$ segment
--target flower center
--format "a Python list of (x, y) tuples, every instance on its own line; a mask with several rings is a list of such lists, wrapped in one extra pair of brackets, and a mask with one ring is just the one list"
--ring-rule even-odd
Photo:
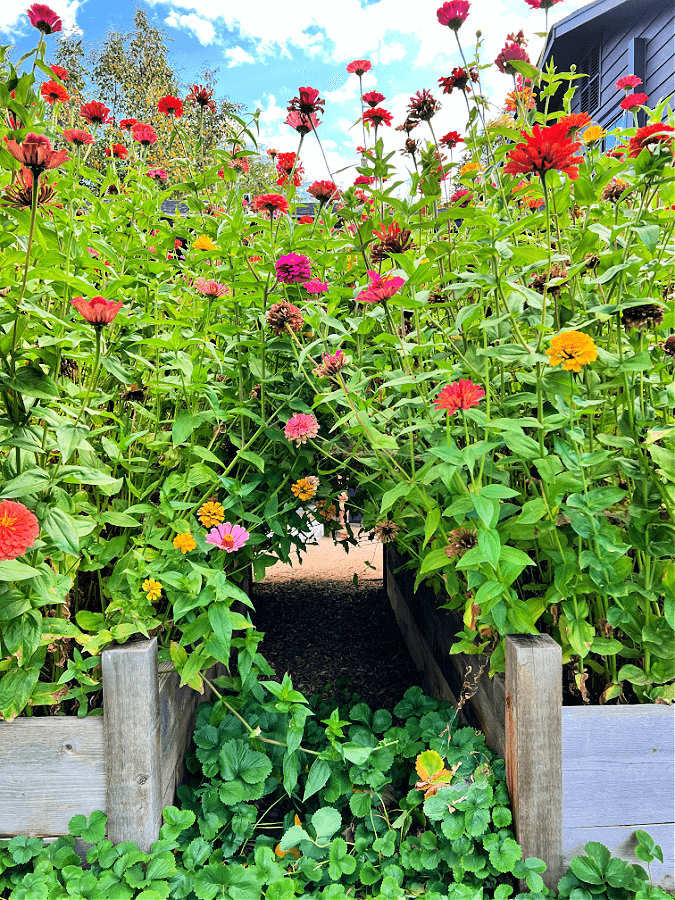
[(12, 527), (15, 523), (15, 518), (9, 513), (4, 513), (0, 518), (0, 527)]

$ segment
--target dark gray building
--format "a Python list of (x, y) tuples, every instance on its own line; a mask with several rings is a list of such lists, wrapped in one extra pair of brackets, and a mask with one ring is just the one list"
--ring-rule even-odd
[[(572, 64), (590, 77), (580, 80), (572, 105), (572, 112), (587, 112), (595, 123), (610, 129), (620, 124), (623, 113), (618, 104), (624, 96), (614, 85), (620, 77), (634, 73), (644, 83), (634, 90), (649, 95), (649, 106), (653, 108), (661, 100), (675, 92), (675, 0), (596, 0), (553, 25), (549, 33), (539, 63), (546, 66), (552, 58), (557, 71), (569, 71)], [(563, 90), (559, 89), (548, 109), (562, 108)]]

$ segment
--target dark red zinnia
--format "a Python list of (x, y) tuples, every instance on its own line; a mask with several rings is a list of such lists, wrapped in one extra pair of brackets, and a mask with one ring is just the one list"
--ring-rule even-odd
[(130, 133), (134, 127), (140, 123), (134, 118), (124, 118), (119, 123), (120, 128)]
[(466, 69), (459, 67), (455, 67), (452, 71), (451, 75), (439, 79), (439, 84), (443, 89), (444, 93), (451, 94), (453, 89), (466, 90), (470, 87), (471, 82), (477, 82), (479, 77), (478, 72), (473, 66)]
[(439, 140), (439, 145), (451, 150), (459, 143), (465, 140), (455, 131), (451, 131), (443, 135)]
[(647, 148), (652, 152), (661, 147), (670, 145), (671, 154), (673, 151), (673, 141), (675, 137), (675, 128), (671, 125), (660, 123), (648, 125), (638, 129), (633, 137), (629, 140), (628, 151), (629, 157), (636, 158), (643, 149)]
[(109, 147), (105, 147), (105, 153), (107, 157), (113, 157), (122, 160), (126, 159), (129, 153), (128, 149), (122, 144), (116, 143)]
[(191, 92), (186, 96), (186, 101), (194, 104), (198, 106), (202, 109), (208, 108), (211, 112), (216, 113), (216, 105), (213, 99), (213, 91), (201, 85), (193, 84)]

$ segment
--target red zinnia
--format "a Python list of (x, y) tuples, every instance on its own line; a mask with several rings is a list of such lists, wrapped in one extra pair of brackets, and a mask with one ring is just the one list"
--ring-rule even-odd
[(325, 180), (325, 181), (314, 181), (307, 190), (307, 192), (318, 200), (322, 206), (328, 202), (338, 194), (338, 188), (334, 182)]
[(445, 2), (437, 11), (437, 17), (440, 24), (448, 27), (457, 32), (459, 28), (467, 18), (469, 13), (470, 7), (468, 0), (450, 0), (450, 2)]
[(573, 138), (578, 131), (584, 128), (592, 123), (592, 119), (588, 113), (585, 112), (581, 113), (575, 113), (563, 117), (558, 121), (558, 125), (564, 125), (566, 130), (566, 135)]
[(459, 203), (460, 207), (467, 207), (473, 198), (473, 192), (460, 188), (453, 193), (449, 198), (449, 202), (453, 204)]
[(272, 217), (275, 213), (284, 214), (288, 213), (290, 208), (288, 201), (283, 195), (277, 194), (264, 194), (255, 197), (252, 203), (254, 211), (260, 213), (266, 213), (268, 217)]
[(214, 113), (216, 112), (216, 105), (213, 99), (213, 91), (201, 85), (193, 84), (191, 92), (186, 96), (186, 102), (193, 103), (203, 109), (207, 108)]
[(173, 115), (177, 118), (182, 116), (183, 112), (183, 104), (181, 100), (175, 96), (167, 95), (158, 102), (158, 110), (162, 113), (167, 116)]
[(508, 155), (508, 162), (504, 169), (504, 173), (513, 175), (535, 173), (543, 178), (547, 171), (554, 169), (566, 172), (573, 181), (578, 177), (578, 167), (584, 159), (574, 154), (582, 146), (567, 137), (567, 128), (564, 124), (558, 123), (542, 129), (538, 124), (534, 126), (532, 135), (520, 131), (526, 143), (519, 143)]
[(56, 151), (52, 149), (50, 141), (44, 136), (30, 132), (25, 137), (23, 143), (19, 144), (13, 140), (5, 140), (5, 147), (10, 154), (25, 167), (29, 169), (34, 177), (38, 177), (43, 171), (60, 167), (69, 158), (66, 150)]
[(641, 79), (632, 74), (631, 75), (625, 76), (619, 79), (616, 83), (616, 89), (624, 90), (629, 93), (636, 87), (643, 83)]
[(502, 73), (506, 74), (515, 75), (517, 71), (509, 64), (513, 61), (518, 61), (531, 62), (527, 52), (521, 44), (517, 42), (512, 43), (506, 43), (498, 56), (495, 60), (495, 64)]
[(366, 110), (363, 114), (363, 121), (378, 127), (383, 123), (387, 126), (391, 126), (393, 119), (392, 114), (383, 108), (378, 107), (376, 108)]
[(92, 144), (94, 140), (93, 136), (87, 131), (80, 129), (67, 129), (62, 133), (65, 140), (77, 146), (82, 146)]
[(324, 112), (323, 108), (325, 104), (325, 100), (319, 99), (319, 90), (309, 87), (299, 87), (299, 97), (294, 97), (290, 102), (287, 108), (288, 112), (292, 112), (296, 111), (306, 116), (309, 116), (318, 112)]
[(131, 132), (134, 127), (140, 123), (134, 118), (126, 118), (119, 121), (119, 127), (128, 132)]
[(122, 160), (126, 159), (129, 153), (128, 149), (122, 144), (117, 143), (112, 145), (112, 147), (105, 147), (105, 153), (107, 157), (111, 157), (111, 154), (115, 158)]
[(635, 93), (633, 94), (627, 94), (623, 100), (619, 104), (621, 108), (627, 111), (631, 111), (638, 108), (638, 107), (646, 105), (649, 98), (645, 93)]
[(652, 152), (662, 145), (670, 145), (671, 154), (673, 151), (672, 145), (675, 137), (675, 127), (665, 124), (650, 124), (637, 130), (634, 136), (630, 139), (628, 147), (628, 156), (635, 159), (643, 149), (647, 148)]
[(478, 72), (473, 66), (466, 69), (455, 67), (450, 76), (439, 79), (439, 85), (443, 88), (444, 93), (451, 94), (454, 88), (465, 90), (470, 86), (470, 82), (477, 82), (479, 77)]
[(439, 139), (439, 145), (451, 150), (460, 142), (465, 140), (455, 131), (450, 131)]
[(54, 76), (62, 81), (66, 81), (70, 79), (66, 69), (56, 64), (51, 64), (50, 68)]
[(373, 176), (359, 175), (354, 181), (354, 186), (361, 185), (371, 185), (375, 182), (375, 178)]
[(157, 142), (157, 135), (153, 127), (146, 124), (138, 123), (133, 127), (132, 134), (133, 139), (142, 144), (142, 146), (147, 147)]
[(299, 186), (302, 179), (301, 177), (304, 172), (304, 166), (298, 162), (296, 164), (296, 152), (286, 152), (284, 153), (278, 153), (276, 157), (276, 167), (279, 177), (276, 182), (277, 185), (282, 186), (286, 185), (291, 174), (294, 169), (293, 180), (293, 185)]
[(100, 102), (96, 101), (91, 101), (80, 108), (80, 114), (90, 125), (101, 125), (105, 124), (109, 121), (108, 116), (110, 109)]
[(370, 92), (363, 94), (363, 99), (366, 104), (372, 108), (376, 107), (386, 99), (385, 96), (376, 91), (370, 91)]
[(13, 560), (25, 554), (27, 550), (33, 546), (39, 534), (39, 527), (37, 517), (21, 503), (9, 500), (1, 500), (0, 505), (0, 560), (4, 561)]
[(300, 224), (313, 224), (314, 220), (312, 216), (307, 215), (303, 215), (298, 220)]
[(460, 409), (467, 410), (478, 404), (481, 398), (485, 396), (485, 390), (480, 386), (475, 384), (468, 379), (461, 379), (445, 386), (437, 396), (434, 405), (435, 409), (446, 410), (450, 416)]
[(38, 29), (44, 34), (50, 34), (62, 31), (62, 20), (51, 8), (43, 4), (35, 3), (26, 11), (32, 26)]
[(356, 60), (347, 65), (346, 70), (349, 74), (356, 74), (360, 77), (372, 68), (372, 65), (369, 61), (361, 59), (363, 60)]
[(53, 104), (56, 102), (67, 102), (70, 100), (70, 96), (64, 87), (55, 81), (51, 80), (42, 84), (40, 90), (40, 94), (48, 103)]
[(71, 300), (71, 304), (73, 304), (85, 319), (97, 328), (101, 328), (104, 325), (111, 323), (119, 312), (123, 305), (123, 301), (115, 302), (107, 300), (101, 296), (96, 296), (87, 302), (83, 297), (79, 296)]

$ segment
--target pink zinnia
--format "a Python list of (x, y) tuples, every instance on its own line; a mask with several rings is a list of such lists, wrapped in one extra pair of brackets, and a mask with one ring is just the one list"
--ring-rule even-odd
[(96, 296), (87, 302), (83, 297), (79, 296), (70, 301), (78, 310), (82, 316), (96, 328), (100, 328), (104, 325), (111, 323), (119, 312), (123, 305), (123, 301), (115, 302), (107, 300), (101, 296)]
[(302, 135), (316, 129), (321, 123), (317, 116), (313, 113), (309, 116), (297, 111), (290, 111), (284, 123), (295, 129), (297, 133)]
[(371, 107), (376, 107), (384, 101), (386, 97), (380, 93), (376, 91), (370, 91), (370, 92), (363, 94), (363, 99), (366, 104)]
[(363, 185), (367, 185), (367, 186), (371, 185), (375, 182), (375, 178), (373, 176), (359, 175), (354, 181), (354, 186)]
[(513, 61), (518, 61), (531, 62), (527, 52), (521, 44), (516, 42), (510, 43), (507, 42), (494, 62), (497, 67), (502, 73), (513, 75), (517, 74), (515, 69), (509, 64)]
[(205, 543), (210, 544), (229, 553), (231, 553), (242, 548), (248, 540), (250, 535), (242, 526), (228, 522), (225, 522), (214, 527), (205, 538)]
[(98, 101), (91, 101), (80, 108), (80, 114), (90, 125), (102, 125), (108, 123), (108, 115), (111, 110), (102, 103)]
[(65, 140), (77, 146), (82, 146), (92, 144), (94, 140), (93, 136), (87, 131), (80, 129), (67, 129), (62, 133)]
[(473, 197), (473, 193), (468, 190), (459, 188), (449, 198), (450, 203), (454, 204), (461, 201), (460, 206), (464, 207), (469, 204)]
[(562, 0), (524, 0), (531, 8), (536, 9), (540, 9), (547, 10), (557, 3), (562, 2)]
[(468, 379), (461, 379), (445, 386), (437, 396), (434, 405), (435, 409), (446, 410), (450, 416), (460, 409), (467, 410), (478, 404), (481, 398), (485, 396), (485, 390), (480, 386), (475, 384)]
[(633, 89), (643, 83), (641, 79), (632, 74), (630, 75), (624, 76), (617, 81), (616, 84), (617, 89), (626, 91), (626, 93), (630, 93)]
[(272, 217), (275, 213), (284, 214), (288, 213), (290, 209), (289, 203), (283, 195), (277, 194), (263, 194), (255, 197), (252, 203), (253, 210), (260, 213), (265, 212), (268, 217)]
[(276, 273), (278, 281), (282, 283), (289, 284), (304, 282), (311, 278), (311, 265), (308, 258), (293, 252), (281, 257), (276, 263)]
[(393, 297), (405, 283), (405, 279), (397, 276), (389, 277), (382, 277), (374, 270), (369, 270), (368, 275), (372, 283), (357, 295), (356, 300), (365, 303), (376, 303)]
[(39, 527), (37, 517), (21, 503), (9, 500), (1, 500), (0, 505), (0, 560), (4, 561), (13, 560), (25, 554), (28, 549), (34, 545), (39, 533)]
[(437, 11), (437, 17), (440, 24), (448, 27), (457, 32), (468, 16), (470, 8), (469, 0), (450, 0), (450, 2), (445, 2)]
[(164, 168), (159, 167), (149, 168), (145, 175), (152, 178), (158, 181), (163, 181), (168, 180), (168, 174)]
[(635, 93), (633, 94), (627, 94), (623, 100), (619, 104), (621, 108), (627, 111), (631, 111), (638, 108), (638, 107), (646, 105), (649, 98), (645, 93)]
[(203, 294), (210, 297), (220, 297), (231, 293), (230, 288), (226, 285), (218, 282), (200, 277), (195, 280), (195, 287)]
[(43, 171), (58, 168), (69, 159), (66, 149), (58, 151), (53, 150), (49, 139), (44, 136), (29, 132), (20, 145), (15, 141), (5, 139), (5, 149), (18, 161), (30, 171), (34, 177), (38, 177)]
[(314, 278), (306, 283), (304, 283), (304, 287), (309, 293), (314, 294), (320, 294), (325, 293), (328, 289), (328, 284), (320, 281), (318, 278)]
[(146, 147), (157, 142), (157, 134), (152, 126), (139, 123), (133, 127), (132, 134), (133, 139), (140, 143), (141, 145)]
[(35, 3), (26, 11), (32, 26), (38, 29), (44, 34), (50, 34), (62, 31), (62, 20), (51, 8), (43, 4)]
[(312, 439), (317, 436), (319, 429), (319, 425), (317, 420), (314, 415), (310, 414), (297, 413), (289, 419), (285, 426), (284, 433), (287, 439), (293, 442), (298, 446), (305, 443), (308, 439)]
[(349, 74), (356, 74), (360, 77), (372, 68), (372, 64), (366, 60), (356, 60), (347, 65), (346, 70)]

